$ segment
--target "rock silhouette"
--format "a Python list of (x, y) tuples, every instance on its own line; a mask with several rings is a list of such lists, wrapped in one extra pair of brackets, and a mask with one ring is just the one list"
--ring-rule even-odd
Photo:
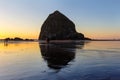
[[(67, 66), (67, 64), (68, 66), (70, 61), (71, 63), (72, 59), (73, 61), (75, 57), (75, 53), (77, 48), (82, 49), (83, 48), (85, 43), (84, 42), (83, 40), (82, 42), (74, 43), (69, 42), (71, 43), (59, 43), (47, 44), (39, 43), (40, 45), (39, 44), (40, 52), (41, 54), (43, 59), (47, 62), (47, 66), (50, 68), (55, 69), (61, 69)], [(80, 46), (79, 47), (77, 46), (79, 43)]]
[(67, 64), (74, 59), (75, 55), (74, 51), (70, 51), (66, 49), (62, 48), (57, 45), (57, 46), (46, 45), (42, 45), (40, 46), (41, 50), (41, 54), (45, 61), (47, 61), (47, 64), (49, 68), (56, 69), (62, 69), (60, 68), (67, 66), (65, 65), (69, 65)]
[(41, 31), (39, 36), (39, 40), (46, 40), (48, 38), (51, 40), (84, 40), (85, 39), (83, 34), (82, 33), (78, 33), (75, 28), (75, 24), (69, 19), (64, 15), (58, 11), (53, 12), (55, 13), (50, 14), (43, 24), (41, 28)]

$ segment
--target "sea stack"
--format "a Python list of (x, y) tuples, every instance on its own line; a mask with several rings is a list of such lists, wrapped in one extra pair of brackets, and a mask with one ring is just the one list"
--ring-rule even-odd
[(53, 12), (55, 13), (50, 14), (43, 24), (41, 28), (41, 31), (39, 36), (39, 40), (46, 40), (48, 38), (51, 40), (84, 40), (85, 39), (83, 34), (82, 33), (78, 33), (75, 28), (75, 24), (69, 19), (64, 15), (58, 11)]

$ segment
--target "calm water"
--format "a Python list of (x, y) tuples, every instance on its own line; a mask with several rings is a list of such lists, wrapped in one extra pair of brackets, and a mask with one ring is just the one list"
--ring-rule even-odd
[(0, 80), (120, 80), (120, 42), (118, 41), (94, 41), (90, 42), (86, 42), (68, 43), (56, 43), (47, 45), (42, 43), (36, 42), (10, 42), (6, 44), (5, 44), (2, 42), (0, 42)]

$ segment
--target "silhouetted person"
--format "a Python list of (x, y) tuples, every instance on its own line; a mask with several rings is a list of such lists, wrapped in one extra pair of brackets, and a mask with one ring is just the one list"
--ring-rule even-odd
[(50, 41), (50, 39), (48, 38), (46, 38), (46, 42), (49, 43)]
[(10, 38), (6, 38), (5, 40), (4, 38), (4, 45), (7, 46), (8, 44), (8, 40), (9, 42)]
[(4, 40), (4, 46), (8, 46), (8, 40)]

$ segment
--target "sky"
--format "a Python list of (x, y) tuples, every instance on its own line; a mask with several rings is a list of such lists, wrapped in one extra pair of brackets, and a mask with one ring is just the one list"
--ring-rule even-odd
[(64, 14), (65, 15), (71, 20), (75, 23), (77, 32), (83, 33), (85, 36), (90, 38), (97, 39), (120, 39), (120, 9), (120, 0), (0, 0), (0, 39), (2, 39), (8, 37), (14, 38), (15, 37), (28, 38), (37, 39), (39, 35), (41, 26), (48, 16), (50, 14), (57, 10)]

